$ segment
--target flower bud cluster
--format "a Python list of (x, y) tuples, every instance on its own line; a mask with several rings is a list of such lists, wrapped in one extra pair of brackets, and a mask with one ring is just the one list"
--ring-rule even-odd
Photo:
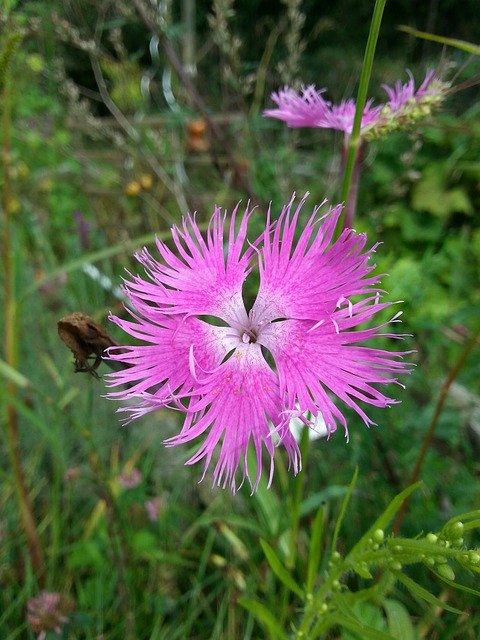
[[(425, 540), (440, 547), (447, 549), (451, 547), (457, 547), (463, 545), (463, 536), (464, 526), (462, 522), (458, 521), (446, 526), (438, 535), (431, 532), (425, 536)], [(429, 557), (425, 558), (424, 562), (428, 567), (433, 569), (442, 577), (451, 581), (455, 580), (455, 574), (446, 557), (441, 555), (437, 555), (434, 557)]]
[(393, 132), (412, 127), (418, 121), (431, 115), (433, 110), (439, 107), (443, 101), (450, 85), (437, 79), (432, 81), (428, 89), (428, 93), (420, 96), (415, 95), (397, 109), (393, 109), (389, 104), (385, 105), (375, 120), (369, 125), (365, 126), (362, 130), (362, 137), (366, 140), (372, 140), (382, 138)]

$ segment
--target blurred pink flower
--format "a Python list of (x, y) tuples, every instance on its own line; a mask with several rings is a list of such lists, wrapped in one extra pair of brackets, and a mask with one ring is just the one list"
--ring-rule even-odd
[(150, 521), (155, 522), (158, 520), (159, 512), (163, 508), (164, 504), (164, 499), (158, 496), (147, 500), (144, 504), (146, 510)]
[[(373, 107), (373, 100), (366, 101), (361, 124), (361, 134), (373, 137), (382, 135), (390, 131), (410, 124), (420, 117), (424, 117), (430, 113), (430, 108), (437, 105), (443, 98), (448, 85), (437, 78), (433, 70), (429, 70), (419, 88), (415, 90), (414, 79), (409, 72), (409, 81), (403, 84), (398, 80), (393, 87), (382, 85), (388, 97), (388, 102)], [(290, 127), (328, 128), (343, 131), (348, 136), (352, 131), (356, 105), (353, 99), (342, 100), (337, 106), (325, 100), (323, 94), (327, 89), (316, 90), (314, 84), (302, 89), (300, 94), (288, 87), (272, 94), (272, 100), (276, 103), (278, 108), (265, 110), (263, 115), (284, 121)]]
[(132, 489), (138, 486), (142, 481), (142, 474), (137, 468), (133, 468), (133, 469), (122, 472), (118, 479), (120, 484), (122, 488), (127, 489)]
[(66, 469), (66, 470), (64, 474), (64, 480), (67, 482), (74, 480), (78, 478), (82, 475), (82, 471), (80, 467), (73, 467)]
[[(247, 477), (254, 491), (261, 477), (263, 445), (270, 456), (270, 481), (272, 476), (275, 442), (284, 446), (295, 474), (300, 468), (300, 450), (288, 426), (292, 417), (299, 417), (304, 424), (311, 424), (306, 415), (322, 416), (329, 435), (340, 423), (347, 429), (346, 418), (332, 398), (332, 394), (356, 412), (367, 425), (373, 424), (358, 401), (384, 408), (396, 402), (376, 388), (396, 380), (395, 375), (409, 370), (401, 360), (403, 353), (362, 346), (364, 341), (380, 336), (399, 338), (395, 333), (384, 333), (384, 325), (356, 330), (391, 303), (380, 302), (379, 277), (372, 274), (374, 266), (369, 261), (375, 247), (365, 251), (367, 237), (348, 228), (333, 242), (333, 235), (342, 208), (339, 204), (321, 216), (316, 206), (302, 230), (298, 221), (307, 196), (295, 207), (293, 198), (283, 209), (277, 222), (272, 222), (268, 211), (266, 227), (257, 240), (245, 247), (248, 223), (253, 211), (247, 207), (235, 232), (238, 207), (233, 211), (228, 232), (225, 228), (226, 215), (217, 206), (204, 239), (193, 216), (188, 215), (172, 232), (177, 255), (160, 240), (156, 243), (160, 261), (145, 249), (136, 256), (144, 268), (149, 280), (134, 275), (125, 285), (133, 320), (110, 317), (122, 330), (148, 344), (110, 349), (109, 356), (128, 366), (108, 376), (110, 387), (125, 385), (123, 389), (107, 394), (112, 399), (127, 401), (129, 405), (118, 410), (132, 413), (132, 419), (166, 406), (187, 414), (181, 432), (165, 442), (169, 446), (184, 444), (203, 436), (202, 445), (186, 464), (204, 461), (205, 473), (220, 442), (221, 446), (213, 474), (214, 483), (237, 490), (236, 471), (241, 466), (242, 483)], [(243, 283), (256, 264), (261, 279), (256, 300), (248, 314), (242, 296)], [(252, 441), (256, 455), (256, 477), (252, 482), (247, 465), (247, 447)], [(397, 313), (389, 322), (399, 322)], [(216, 325), (208, 320), (217, 317)]]
[(63, 625), (68, 622), (69, 618), (65, 614), (73, 611), (74, 606), (71, 600), (64, 597), (58, 593), (43, 591), (36, 596), (29, 599), (27, 605), (27, 620), (32, 629), (33, 633), (37, 634), (37, 640), (44, 640), (48, 631), (53, 631), (57, 634), (61, 634)]

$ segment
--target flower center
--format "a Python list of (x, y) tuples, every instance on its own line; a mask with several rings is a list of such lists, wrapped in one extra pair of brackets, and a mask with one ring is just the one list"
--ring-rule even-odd
[(242, 335), (242, 342), (246, 344), (253, 343), (257, 342), (258, 332), (251, 328), (247, 329), (245, 329)]

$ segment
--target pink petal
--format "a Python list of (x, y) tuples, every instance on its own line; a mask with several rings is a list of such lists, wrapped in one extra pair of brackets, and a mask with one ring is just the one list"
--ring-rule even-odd
[[(221, 442), (220, 453), (214, 469), (213, 483), (223, 487), (229, 486), (233, 492), (239, 487), (236, 478), (238, 466), (243, 467), (240, 486), (247, 477), (252, 487), (252, 491), (256, 489), (262, 473), (262, 450), (263, 444), (270, 458), (270, 481), (272, 476), (274, 448), (269, 422), (273, 424), (281, 443), (285, 446), (296, 473), (299, 467), (299, 454), (298, 447), (282, 415), (283, 407), (279, 393), (277, 376), (270, 368), (264, 358), (259, 344), (254, 343), (238, 346), (231, 358), (210, 374), (198, 381), (195, 391), (196, 397), (191, 400), (186, 421), (181, 433), (166, 442), (171, 446), (186, 443), (205, 434), (205, 439), (197, 452), (186, 464), (193, 464), (203, 459), (205, 468), (204, 475), (212, 459), (216, 446)], [(247, 464), (247, 449), (252, 441), (256, 456), (256, 480), (251, 480)]]
[(311, 319), (317, 321), (327, 318), (335, 311), (338, 300), (349, 296), (370, 294), (377, 290), (373, 286), (379, 282), (379, 276), (367, 277), (375, 266), (368, 263), (371, 252), (362, 252), (366, 243), (366, 236), (356, 234), (351, 230), (344, 230), (336, 242), (329, 247), (336, 224), (342, 209), (341, 204), (330, 210), (319, 220), (316, 216), (320, 207), (316, 207), (294, 246), (294, 236), (301, 208), (305, 201), (305, 196), (293, 212), (293, 200), (283, 209), (273, 233), (266, 231), (264, 235), (263, 255), (260, 261), (260, 286), (258, 295), (250, 315), (255, 322), (265, 323), (281, 318)]
[[(356, 341), (356, 332), (342, 332), (342, 317), (337, 317), (333, 314), (332, 318), (311, 332), (312, 322), (303, 320), (285, 320), (271, 324), (262, 331), (259, 342), (272, 353), (278, 373), (281, 394), (285, 396), (285, 405), (290, 408), (300, 406), (304, 412), (308, 411), (315, 415), (322, 414), (329, 432), (335, 431), (338, 421), (347, 429), (345, 417), (329, 395), (333, 394), (358, 413), (367, 425), (373, 424), (357, 402), (361, 401), (374, 406), (386, 407), (396, 402), (379, 391), (375, 385), (398, 382), (392, 374), (405, 372), (405, 364), (399, 360), (403, 354), (366, 347), (347, 346)], [(372, 329), (367, 337), (375, 337), (378, 329)], [(372, 308), (371, 315), (376, 312)]]
[(325, 118), (329, 110), (330, 103), (324, 100), (322, 94), (326, 89), (316, 90), (314, 84), (302, 89), (301, 95), (298, 95), (296, 91), (287, 87), (277, 93), (272, 94), (272, 99), (277, 105), (279, 109), (268, 109), (263, 112), (263, 115), (285, 121), (288, 126), (293, 128), (302, 127), (315, 127), (319, 126), (317, 123)]
[(230, 223), (228, 243), (229, 251), (225, 255), (224, 244), (225, 216), (217, 206), (204, 239), (194, 218), (190, 215), (183, 219), (182, 228), (173, 227), (172, 234), (177, 253), (172, 252), (165, 243), (157, 239), (157, 247), (162, 259), (162, 263), (152, 257), (146, 249), (136, 256), (143, 265), (151, 283), (138, 276), (133, 276), (133, 281), (127, 282), (125, 286), (127, 293), (133, 301), (141, 300), (154, 305), (163, 313), (171, 314), (208, 315), (217, 316), (233, 326), (244, 323), (246, 314), (242, 298), (242, 285), (249, 271), (249, 265), (253, 252), (250, 246), (242, 253), (246, 237), (247, 223), (252, 211), (247, 208), (241, 218), (237, 234), (235, 234), (235, 221), (237, 208), (233, 211)]
[[(169, 317), (156, 314), (148, 318), (148, 310), (143, 308), (144, 317), (131, 314), (137, 322), (125, 320), (115, 317), (110, 318), (127, 333), (150, 344), (146, 345), (110, 348), (108, 358), (126, 365), (122, 370), (105, 376), (110, 387), (126, 386), (122, 390), (108, 393), (108, 398), (130, 401), (130, 407), (120, 410), (131, 412), (133, 418), (167, 405), (190, 393), (195, 386), (195, 369), (202, 371), (210, 371), (219, 365), (227, 353), (231, 351), (239, 341), (231, 338), (231, 328), (214, 326), (192, 317), (180, 316)], [(192, 357), (196, 366), (192, 369)]]

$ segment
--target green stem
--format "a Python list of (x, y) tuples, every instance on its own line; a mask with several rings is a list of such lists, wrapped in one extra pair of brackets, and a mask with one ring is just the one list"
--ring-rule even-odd
[(356, 211), (358, 195), (358, 191), (363, 153), (366, 144), (361, 140), (354, 160), (354, 165), (348, 193), (345, 202), (345, 206), (343, 214), (343, 229), (352, 229)]
[(309, 446), (310, 441), (309, 436), (310, 429), (306, 426), (302, 428), (300, 445), (302, 464), (303, 469), (299, 472), (294, 481), (294, 487), (293, 498), (291, 508), (291, 529), (288, 555), (286, 561), (286, 567), (292, 571), (295, 565), (300, 517), (300, 510), (305, 482), (307, 462), (308, 462)]
[[(419, 479), (422, 466), (433, 439), (434, 433), (444, 406), (450, 388), (459, 373), (472, 349), (474, 348), (480, 335), (480, 326), (473, 334), (468, 341), (463, 351), (446, 379), (442, 384), (436, 406), (430, 422), (429, 427), (424, 437), (421, 449), (418, 455), (415, 466), (407, 483), (407, 487), (413, 484)], [(409, 496), (403, 503), (395, 519), (392, 529), (393, 535), (397, 534), (402, 523), (408, 507), (409, 501)]]
[[(2, 96), (3, 107), (2, 120), (3, 138), (2, 153), (3, 189), (1, 201), (4, 214), (3, 243), (2, 247), (4, 263), (4, 360), (12, 369), (17, 370), (17, 337), (16, 333), (17, 319), (17, 306), (14, 288), (14, 254), (11, 233), (12, 225), (11, 202), (11, 145), (10, 140), (11, 118), (11, 101), (9, 75), (7, 68), (3, 79)], [(6, 433), (10, 460), (13, 472), (21, 520), (27, 539), (31, 564), (40, 586), (44, 586), (45, 580), (45, 571), (43, 555), (37, 530), (20, 455), (19, 442), (18, 415), (13, 400), (17, 392), (17, 386), (11, 380), (6, 383), (7, 407)]]
[[(347, 144), (347, 156), (341, 192), (341, 201), (347, 203), (350, 195), (351, 185), (355, 166), (361, 143), (361, 138), (360, 134), (362, 117), (366, 101), (376, 47), (386, 0), (376, 0), (368, 38), (360, 77), (353, 128)], [(344, 226), (343, 215), (337, 228), (341, 230)]]

